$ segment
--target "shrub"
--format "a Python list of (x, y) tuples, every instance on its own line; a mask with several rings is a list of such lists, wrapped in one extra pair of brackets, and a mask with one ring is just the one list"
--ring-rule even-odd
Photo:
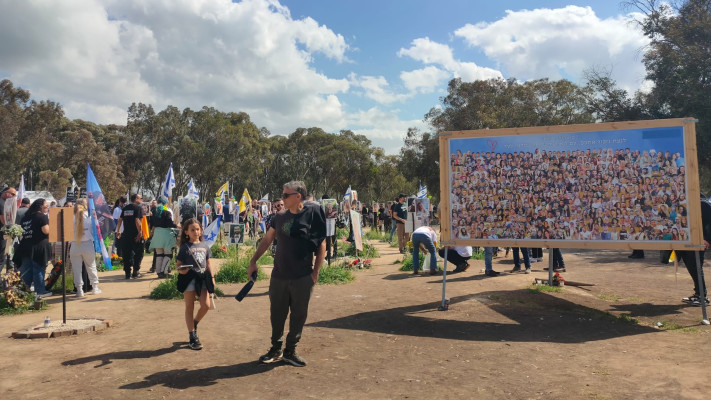
[[(249, 278), (247, 273), (249, 265), (249, 258), (233, 258), (224, 263), (215, 277), (216, 282), (223, 283), (236, 283), (247, 282)], [(267, 279), (267, 275), (261, 270), (259, 270), (257, 280), (262, 280)], [(258, 261), (258, 265), (265, 265), (259, 263)], [(261, 261), (264, 256), (259, 260)]]
[[(402, 261), (402, 266), (398, 269), (401, 271), (413, 271), (413, 263), (412, 254), (410, 253), (406, 253)], [(424, 263), (424, 258), (425, 258), (421, 252), (419, 259), (420, 268), (418, 269), (422, 270), (422, 267)]]
[(322, 266), (319, 272), (318, 284), (342, 284), (350, 282), (354, 280), (355, 278), (350, 269), (344, 267), (339, 265), (334, 264), (330, 266), (326, 265)]

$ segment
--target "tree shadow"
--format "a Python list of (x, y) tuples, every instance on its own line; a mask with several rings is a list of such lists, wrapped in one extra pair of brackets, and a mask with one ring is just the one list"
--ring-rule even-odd
[(233, 365), (215, 366), (193, 370), (189, 370), (185, 368), (175, 369), (167, 371), (162, 371), (146, 376), (143, 381), (127, 384), (119, 387), (122, 389), (138, 390), (160, 385), (170, 388), (177, 389), (187, 389), (193, 387), (202, 387), (211, 386), (217, 384), (219, 380), (244, 377), (267, 372), (281, 365), (287, 365), (282, 363), (265, 364), (261, 364), (256, 361), (252, 361)]
[(98, 368), (106, 365), (112, 363), (113, 360), (124, 359), (128, 359), (151, 358), (160, 356), (174, 352), (179, 349), (184, 348), (188, 349), (187, 342), (173, 342), (172, 346), (153, 350), (139, 350), (121, 351), (95, 355), (65, 361), (61, 364), (66, 366), (90, 363), (96, 361), (101, 361), (101, 364), (96, 365), (94, 368)]
[(309, 326), (339, 329), (355, 330), (397, 335), (473, 341), (551, 342), (562, 343), (579, 343), (656, 332), (653, 328), (630, 323), (599, 310), (585, 307), (557, 297), (542, 293), (535, 294), (525, 289), (520, 290), (489, 292), (452, 297), (450, 309), (456, 310), (458, 303), (472, 300), (479, 301), (512, 322), (482, 322), (457, 320), (434, 317), (430, 314), (439, 306), (439, 302), (365, 312), (331, 320), (310, 323)]

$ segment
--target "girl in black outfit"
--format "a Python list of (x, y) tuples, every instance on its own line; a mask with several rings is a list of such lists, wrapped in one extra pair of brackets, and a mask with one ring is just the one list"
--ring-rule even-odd
[[(210, 248), (203, 240), (203, 232), (200, 224), (194, 217), (183, 221), (179, 239), (180, 249), (176, 261), (176, 265), (180, 274), (177, 283), (177, 289), (184, 294), (185, 308), (185, 320), (189, 333), (190, 349), (199, 350), (203, 347), (197, 335), (197, 327), (199, 322), (209, 310), (211, 302), (210, 294), (214, 292), (215, 283), (209, 260), (211, 256)], [(197, 295), (200, 305), (198, 312), (194, 316), (194, 303)]]

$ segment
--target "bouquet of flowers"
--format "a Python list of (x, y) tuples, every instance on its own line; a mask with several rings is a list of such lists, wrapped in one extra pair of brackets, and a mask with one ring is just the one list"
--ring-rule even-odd
[(20, 238), (24, 232), (24, 231), (20, 225), (14, 224), (10, 224), (12, 225), (6, 225), (1, 228), (0, 229), (0, 233), (5, 236), (6, 236), (12, 239)]
[(554, 286), (564, 286), (565, 280), (560, 274), (561, 273), (556, 272), (553, 277), (553, 280)]

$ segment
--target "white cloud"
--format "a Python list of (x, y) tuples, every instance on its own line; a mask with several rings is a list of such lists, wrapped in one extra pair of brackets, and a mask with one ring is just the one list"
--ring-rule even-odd
[[(430, 64), (438, 65), (442, 68), (438, 71), (446, 70), (450, 76), (459, 77), (466, 81), (471, 81), (483, 79), (502, 78), (501, 72), (493, 69), (479, 66), (472, 62), (465, 62), (454, 58), (452, 50), (448, 45), (435, 42), (426, 37), (413, 40), (410, 48), (403, 48), (398, 51), (398, 57), (406, 56), (426, 64)], [(437, 73), (437, 77), (441, 79), (446, 79), (443, 73)], [(405, 83), (413, 86), (412, 78), (415, 76), (409, 76), (410, 80)], [(427, 75), (420, 73), (419, 76), (427, 79)], [(435, 77), (429, 76), (430, 80)]]
[(412, 96), (415, 93), (396, 93), (390, 89), (390, 86), (385, 77), (381, 76), (359, 76), (353, 73), (349, 75), (349, 83), (355, 88), (362, 88), (362, 95), (381, 104), (388, 104), (399, 101), (402, 101)]
[(31, 91), (34, 97), (54, 99), (64, 105), (69, 118), (81, 118), (99, 122), (125, 122), (126, 110), (131, 102), (151, 103), (157, 111), (168, 105), (196, 108), (211, 104), (224, 111), (245, 111), (258, 123), (277, 133), (288, 133), (298, 126), (319, 126), (342, 129), (343, 111), (337, 95), (350, 89), (347, 80), (329, 78), (312, 67), (313, 56), (320, 54), (336, 62), (347, 61), (348, 46), (343, 37), (310, 18), (293, 20), (287, 9), (274, 0), (245, 0), (237, 4), (227, 0), (158, 0), (147, 2), (136, 0), (93, 0), (56, 2), (0, 0), (0, 55), (0, 67), (15, 84)]
[(580, 83), (584, 71), (592, 67), (612, 70), (613, 76), (621, 87), (634, 91), (641, 86), (644, 74), (640, 50), (648, 43), (648, 39), (625, 16), (603, 19), (598, 18), (590, 7), (571, 6), (557, 9), (542, 9), (515, 11), (507, 11), (504, 18), (491, 23), (468, 24), (455, 31), (455, 35), (462, 38), (471, 46), (481, 48), (488, 57), (498, 62), (502, 70), (509, 76), (525, 80), (547, 77), (554, 79), (566, 78)]
[(413, 127), (423, 130), (427, 130), (427, 125), (421, 120), (401, 120), (399, 116), (400, 110), (384, 110), (377, 107), (373, 107), (367, 110), (358, 112), (349, 116), (349, 125), (354, 133), (364, 135), (373, 140), (375, 145), (383, 148), (386, 154), (398, 154), (403, 144), (403, 140), (409, 128)]
[(451, 74), (448, 72), (434, 66), (429, 66), (422, 69), (411, 71), (405, 71), (400, 74), (400, 77), (406, 88), (412, 92), (431, 93), (441, 86), (443, 81), (449, 78)]

